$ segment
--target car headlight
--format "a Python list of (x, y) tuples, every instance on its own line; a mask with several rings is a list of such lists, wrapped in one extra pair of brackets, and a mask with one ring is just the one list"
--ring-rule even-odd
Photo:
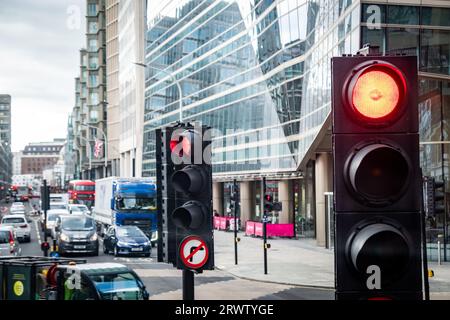
[(117, 244), (119, 247), (125, 246), (129, 246), (127, 245), (129, 244), (121, 241), (118, 241)]
[(98, 238), (97, 233), (94, 233), (90, 238), (91, 241), (96, 241)]
[(61, 234), (60, 236), (60, 240), (62, 241), (66, 241), (66, 242), (70, 240), (69, 236), (68, 236), (65, 234)]

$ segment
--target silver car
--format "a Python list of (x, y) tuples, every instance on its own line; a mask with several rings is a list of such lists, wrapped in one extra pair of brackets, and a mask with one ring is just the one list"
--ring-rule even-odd
[(0, 226), (0, 256), (20, 256), (21, 254), (21, 249), (15, 234), (14, 228), (11, 226)]

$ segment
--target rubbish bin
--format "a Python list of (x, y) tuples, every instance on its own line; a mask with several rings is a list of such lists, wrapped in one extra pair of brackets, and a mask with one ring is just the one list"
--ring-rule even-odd
[(71, 262), (82, 263), (86, 263), (86, 260), (74, 259), (69, 259), (42, 257), (36, 257), (25, 256), (21, 257), (0, 257), (0, 300), (34, 300), (39, 299), (40, 293), (38, 290), (42, 290), (42, 286), (37, 286), (37, 280), (43, 270), (48, 268), (56, 264), (67, 264)]

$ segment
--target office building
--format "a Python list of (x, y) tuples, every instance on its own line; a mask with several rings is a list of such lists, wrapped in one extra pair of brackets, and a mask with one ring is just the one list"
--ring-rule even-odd
[(330, 127), (331, 89), (330, 57), (356, 53), (366, 43), (380, 46), (381, 53), (393, 54), (402, 53), (418, 55), (420, 86), (421, 159), (425, 174), (448, 179), (447, 114), (450, 104), (450, 47), (450, 2), (437, 0), (367, 1), (351, 0), (215, 1), (211, 0), (167, 1), (149, 2), (147, 25), (146, 72), (143, 159), (143, 176), (155, 176), (155, 129), (181, 119), (185, 121), (200, 121), (214, 128), (213, 145), (214, 208), (221, 214), (226, 214), (230, 201), (230, 192), (233, 179), (237, 179), (240, 187), (240, 215), (243, 227), (248, 220), (260, 221), (262, 217), (262, 198), (261, 179), (266, 176), (268, 192), (278, 201), (282, 202), (282, 211), (273, 214), (272, 222), (295, 224), (296, 237), (314, 237), (320, 247), (325, 245), (328, 230), (332, 230), (328, 212), (326, 194), (332, 190), (332, 169)]

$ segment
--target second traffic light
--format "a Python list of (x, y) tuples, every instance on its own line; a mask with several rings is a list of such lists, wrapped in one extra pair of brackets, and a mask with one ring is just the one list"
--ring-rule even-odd
[(176, 229), (177, 267), (181, 269), (210, 270), (214, 268), (213, 222), (212, 213), (212, 177), (210, 128), (205, 126), (194, 126), (187, 124), (172, 133), (170, 146), (172, 161), (174, 165), (174, 170), (170, 178), (170, 182), (175, 192), (175, 205), (170, 217)]

